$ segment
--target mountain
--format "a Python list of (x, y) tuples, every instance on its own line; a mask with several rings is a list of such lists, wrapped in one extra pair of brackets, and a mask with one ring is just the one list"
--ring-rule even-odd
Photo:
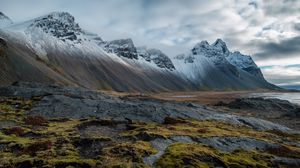
[(165, 54), (161, 51), (157, 49), (148, 49), (144, 47), (140, 47), (136, 50), (138, 51), (138, 55), (146, 60), (146, 61), (155, 63), (158, 67), (167, 69), (171, 71), (175, 70), (175, 68), (171, 59)]
[(138, 56), (137, 51), (134, 45), (132, 40), (130, 39), (119, 39), (121, 40), (116, 40), (110, 41), (105, 43), (104, 47), (105, 48), (103, 49), (109, 53), (114, 53), (118, 55), (119, 56), (125, 57), (131, 59), (138, 59)]
[[(115, 42), (108, 42), (104, 41), (97, 35), (86, 31), (80, 28), (78, 24), (74, 22), (74, 17), (68, 13), (62, 12), (55, 12), (44, 16), (25, 22), (12, 25), (1, 30), (0, 34), (2, 39), (6, 44), (5, 51), (1, 58), (1, 67), (6, 67), (1, 70), (1, 84), (8, 84), (18, 80), (52, 83), (54, 82), (63, 85), (80, 86), (93, 89), (111, 89), (119, 91), (137, 91), (184, 90), (189, 87), (191, 88), (191, 84), (177, 76), (176, 74), (164, 68), (158, 67), (155, 63), (146, 61), (141, 56), (138, 60), (122, 56), (125, 52), (116, 53), (107, 51), (103, 45), (108, 44), (111, 48)], [(175, 82), (179, 81), (180, 85)]]
[(0, 28), (8, 26), (12, 24), (13, 24), (12, 20), (4, 14), (1, 12), (0, 13)]
[(264, 80), (263, 74), (262, 73), (260, 69), (255, 63), (250, 56), (241, 54), (239, 51), (236, 51), (227, 55), (226, 56), (227, 61), (238, 68), (243, 70), (263, 80)]
[(0, 66), (3, 67), (0, 73), (1, 85), (5, 85), (17, 81), (28, 81), (48, 83), (57, 83), (62, 85), (79, 86), (94, 89), (105, 89), (121, 91), (162, 91), (212, 89), (272, 89), (277, 88), (265, 81), (259, 69), (250, 57), (241, 54), (237, 52), (231, 53), (224, 42), (219, 39), (211, 45), (204, 41), (199, 43), (187, 53), (172, 59), (158, 49), (148, 49), (145, 47), (136, 47), (131, 39), (122, 39), (110, 41), (106, 41), (96, 34), (87, 31), (81, 28), (73, 16), (65, 12), (55, 12), (22, 23), (14, 24), (1, 28), (0, 31), (1, 47)]
[(275, 88), (275, 86), (268, 83), (263, 77), (259, 69), (255, 64), (251, 58), (251, 57), (243, 55), (238, 52), (233, 53), (229, 51), (225, 42), (218, 38), (214, 43), (210, 45), (207, 41), (203, 41), (195, 45), (190, 51), (185, 54), (181, 54), (175, 57), (175, 61), (174, 62), (178, 72), (182, 77), (185, 77), (197, 85), (200, 84), (200, 87), (210, 89), (210, 88), (225, 89), (236, 89)]

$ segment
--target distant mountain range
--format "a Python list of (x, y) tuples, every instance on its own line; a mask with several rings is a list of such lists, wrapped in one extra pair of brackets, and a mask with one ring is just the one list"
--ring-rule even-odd
[(220, 90), (261, 89), (278, 89), (278, 87), (267, 82), (264, 78), (260, 70), (250, 56), (244, 55), (239, 52), (233, 52), (229, 51), (226, 44), (221, 39), (217, 39), (212, 45), (205, 41), (198, 43), (190, 50), (173, 58), (171, 58), (158, 49), (149, 49), (145, 47), (136, 47), (131, 39), (123, 39), (111, 41), (106, 41), (97, 35), (82, 29), (75, 21), (74, 17), (68, 13), (64, 12), (54, 12), (47, 15), (39, 17), (35, 19), (15, 24), (6, 16), (0, 12), (0, 85), (6, 85), (16, 81), (24, 81), (48, 83), (55, 83), (63, 85), (78, 86), (93, 89), (103, 89), (121, 91), (174, 91), (197, 90)]

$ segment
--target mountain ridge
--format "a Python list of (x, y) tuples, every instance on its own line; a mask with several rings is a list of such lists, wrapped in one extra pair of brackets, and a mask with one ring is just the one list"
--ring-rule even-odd
[[(65, 82), (73, 85), (77, 85), (95, 89), (109, 89), (123, 91), (159, 91), (213, 89), (221, 90), (228, 89), (277, 89), (277, 87), (265, 81), (262, 74), (251, 58), (243, 59), (245, 55), (235, 53), (234, 55), (229, 51), (225, 42), (219, 39), (211, 45), (204, 41), (196, 44), (187, 56), (183, 56), (184, 60), (171, 58), (158, 49), (143, 49), (136, 47), (131, 39), (124, 39), (109, 41), (105, 41), (99, 36), (84, 30), (75, 22), (75, 18), (67, 12), (54, 12), (47, 15), (28, 21), (23, 24), (13, 25), (3, 28), (0, 33), (0, 37), (9, 44), (9, 54), (8, 58), (18, 55), (18, 59), (24, 58), (22, 52), (27, 54), (29, 59), (40, 59), (45, 62), (33, 63), (30, 61), (22, 62), (22, 64), (37, 68), (39, 72), (44, 71), (41, 75), (49, 79), (49, 81), (61, 83)], [(25, 72), (16, 72), (20, 75), (15, 75), (13, 80), (6, 80), (13, 82), (16, 80), (24, 80), (28, 74), (21, 74)], [(16, 67), (15, 63), (10, 60), (10, 62), (2, 63), (8, 67)], [(49, 76), (48, 71), (45, 75), (45, 69), (50, 69), (56, 73)], [(9, 75), (4, 72), (1, 78), (8, 78)], [(20, 50), (16, 55), (16, 47)], [(56, 80), (59, 75), (60, 80)], [(245, 60), (249, 62), (244, 64)], [(43, 80), (36, 82), (45, 82)]]
[(12, 24), (13, 24), (12, 20), (7, 16), (3, 13), (1, 11), (0, 14), (0, 28), (8, 26)]

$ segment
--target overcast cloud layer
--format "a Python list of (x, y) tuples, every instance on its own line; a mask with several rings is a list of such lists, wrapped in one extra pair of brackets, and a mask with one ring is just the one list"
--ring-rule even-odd
[(171, 56), (187, 51), (191, 47), (202, 40), (206, 40), (211, 43), (217, 38), (222, 38), (231, 50), (238, 50), (245, 54), (252, 55), (258, 65), (262, 67), (265, 77), (271, 82), (278, 84), (300, 84), (300, 0), (198, 0), (85, 0), (87, 1), (78, 0), (0, 0), (0, 10), (11, 18), (14, 22), (19, 22), (55, 11), (66, 11), (72, 14), (83, 28), (96, 33), (106, 40), (111, 40), (121, 38), (132, 38), (137, 45), (145, 45), (158, 48)]

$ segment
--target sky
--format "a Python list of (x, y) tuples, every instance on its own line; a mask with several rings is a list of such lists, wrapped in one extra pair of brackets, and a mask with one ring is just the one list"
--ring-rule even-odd
[(68, 12), (73, 15), (81, 27), (87, 30), (98, 34), (105, 40), (111, 40), (123, 38), (132, 38), (135, 45), (159, 48), (171, 57), (186, 52), (196, 44), (201, 41), (206, 40), (210, 43), (214, 42), (217, 38), (223, 39), (231, 51), (239, 51), (247, 55), (251, 55), (259, 67), (261, 67), (264, 75), (267, 80), (275, 84), (282, 85), (300, 85), (300, 0), (83, 0), (0, 0), (0, 11), (4, 13), (15, 22), (22, 22), (55, 11), (63, 11)]

